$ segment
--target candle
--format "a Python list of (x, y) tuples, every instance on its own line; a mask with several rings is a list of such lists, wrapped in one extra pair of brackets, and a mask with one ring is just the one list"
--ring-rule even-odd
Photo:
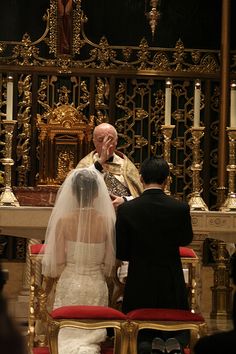
[(196, 80), (195, 82), (194, 99), (194, 115), (193, 126), (195, 127), (199, 127), (200, 125), (200, 108), (201, 90), (201, 85), (200, 80)]
[(7, 100), (6, 115), (6, 119), (8, 120), (12, 120), (13, 118), (13, 78), (12, 76), (8, 76), (7, 81)]
[(236, 81), (234, 81), (231, 83), (230, 100), (230, 127), (235, 128), (236, 128)]
[(169, 79), (166, 80), (165, 89), (165, 125), (171, 125), (171, 97), (172, 85), (172, 81)]

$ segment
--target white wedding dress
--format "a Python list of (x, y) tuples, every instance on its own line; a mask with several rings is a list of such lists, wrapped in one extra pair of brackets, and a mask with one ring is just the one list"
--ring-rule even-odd
[[(74, 252), (76, 244), (74, 241), (66, 241), (67, 254), (66, 265), (61, 275), (57, 284), (55, 295), (54, 309), (62, 306), (71, 305), (91, 305), (108, 306), (108, 288), (102, 270), (102, 266), (105, 250), (105, 242), (99, 243), (80, 243), (79, 248), (81, 252), (80, 262), (81, 266), (77, 272), (75, 268)], [(100, 353), (100, 343), (104, 341), (106, 337), (106, 329), (88, 330), (68, 328), (62, 328), (59, 333), (58, 342), (59, 354), (95, 354)], [(88, 266), (84, 266), (83, 257), (86, 253), (89, 254), (89, 263), (86, 255), (86, 259)]]

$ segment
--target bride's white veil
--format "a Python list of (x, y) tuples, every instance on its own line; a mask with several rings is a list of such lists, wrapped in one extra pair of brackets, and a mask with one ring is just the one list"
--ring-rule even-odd
[(65, 265), (68, 249), (68, 241), (73, 241), (73, 262), (75, 265), (75, 271), (82, 272), (87, 269), (96, 265), (97, 260), (93, 259), (95, 249), (103, 248), (105, 243), (105, 252), (101, 261), (101, 266), (104, 270), (104, 274), (109, 276), (115, 263), (115, 212), (106, 186), (101, 173), (92, 166), (88, 168), (81, 168), (71, 171), (59, 189), (54, 207), (51, 214), (46, 232), (44, 252), (42, 262), (42, 273), (47, 276), (54, 277), (58, 277)]

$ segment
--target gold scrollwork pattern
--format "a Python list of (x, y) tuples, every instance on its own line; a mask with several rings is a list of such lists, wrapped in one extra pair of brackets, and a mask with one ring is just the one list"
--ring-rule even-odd
[[(93, 43), (88, 37), (86, 33), (86, 28), (87, 18), (82, 9), (81, 0), (76, 1), (73, 6), (72, 17), (72, 51), (67, 55), (61, 54), (58, 48), (59, 39), (58, 20), (58, 0), (50, 0), (50, 5), (43, 18), (46, 23), (43, 34), (36, 41), (32, 42), (29, 34), (26, 32), (20, 42), (0, 42), (0, 62), (6, 64), (52, 67), (57, 67), (58, 72), (69, 72), (73, 70), (84, 68), (91, 69), (112, 69), (118, 70), (122, 69), (154, 72), (180, 72), (203, 73), (215, 73), (220, 71), (220, 60), (218, 51), (211, 51), (196, 49), (186, 49), (183, 42), (179, 38), (174, 48), (165, 48), (151, 47), (145, 38), (142, 38), (138, 46), (115, 46), (109, 43), (106, 37), (103, 36), (98, 43)], [(48, 51), (42, 51), (41, 43), (45, 43), (48, 47)], [(235, 68), (235, 55), (232, 54), (232, 68)], [(9, 47), (13, 55), (7, 57), (6, 53)]]
[[(149, 79), (143, 80), (131, 79), (129, 80), (117, 80), (117, 90), (115, 95), (116, 115), (115, 125), (117, 129), (119, 137), (119, 149), (135, 161), (138, 167), (143, 159), (151, 154), (163, 154), (163, 135), (161, 131), (161, 125), (164, 124), (164, 82), (157, 80)], [(193, 115), (193, 94), (191, 82), (188, 80), (176, 82), (173, 86), (173, 98), (176, 102), (175, 110), (172, 113), (175, 128), (171, 145), (171, 159), (173, 163), (172, 175), (173, 173), (172, 194), (179, 199), (186, 199), (192, 188), (192, 173), (191, 169), (192, 153), (192, 139), (190, 129), (192, 125)], [(204, 97), (202, 97), (202, 102), (201, 109), (204, 109)], [(203, 153), (201, 148), (200, 153), (202, 158)]]
[(31, 167), (30, 154), (31, 131), (32, 103), (32, 79), (31, 75), (26, 75), (26, 76), (22, 74), (18, 81), (18, 111), (17, 113), (18, 131), (16, 152), (18, 177), (18, 182), (19, 186), (27, 186), (28, 182), (27, 177)]
[[(163, 154), (163, 135), (160, 126), (164, 124), (165, 87), (164, 87), (166, 76), (173, 80), (171, 120), (175, 126), (171, 140), (170, 157), (173, 167), (171, 171), (172, 177), (171, 194), (180, 199), (186, 199), (192, 190), (192, 145), (190, 129), (193, 123), (193, 105), (194, 101), (193, 80), (198, 77), (202, 81), (201, 110), (201, 124), (205, 126), (205, 135), (201, 142), (200, 152), (203, 163), (203, 169), (200, 178), (205, 180), (205, 169), (210, 170), (207, 185), (208, 203), (213, 209), (215, 205), (217, 182), (219, 107), (219, 88), (220, 56), (217, 50), (187, 49), (180, 38), (173, 48), (159, 48), (153, 46), (143, 37), (137, 45), (116, 46), (103, 36), (95, 43), (88, 37), (88, 19), (81, 0), (73, 2), (72, 23), (73, 34), (71, 52), (67, 54), (60, 53), (58, 46), (59, 35), (58, 0), (49, 0), (49, 8), (45, 11), (43, 33), (39, 38), (33, 41), (33, 34), (25, 33), (20, 42), (0, 42), (0, 64), (5, 67), (0, 80), (0, 114), (4, 119), (6, 108), (6, 73), (10, 67), (14, 75), (14, 83), (18, 82), (17, 102), (13, 102), (18, 122), (16, 158), (16, 173), (13, 177), (15, 185), (26, 186), (29, 180), (31, 185), (38, 182), (39, 171), (46, 162), (40, 162), (40, 144), (46, 144), (45, 139), (46, 132), (42, 123), (46, 124), (53, 110), (64, 104), (71, 106), (87, 118), (87, 124), (91, 126), (107, 120), (116, 126), (119, 136), (119, 149), (130, 157), (138, 167), (144, 158), (151, 154)], [(60, 151), (58, 146), (59, 163), (57, 167), (58, 182), (63, 179), (63, 167), (67, 160), (76, 152)], [(235, 53), (231, 53), (231, 70), (235, 65)], [(208, 151), (205, 150), (205, 141), (208, 141)], [(81, 146), (81, 155), (86, 154)], [(41, 130), (37, 128), (41, 123)]]

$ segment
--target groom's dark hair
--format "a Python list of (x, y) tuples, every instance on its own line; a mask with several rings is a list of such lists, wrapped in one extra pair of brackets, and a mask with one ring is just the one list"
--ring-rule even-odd
[(161, 184), (165, 181), (169, 174), (169, 166), (166, 160), (165, 160), (160, 156), (152, 156), (152, 157), (145, 159), (142, 164), (140, 172), (142, 177), (145, 184), (149, 184), (154, 183)]

